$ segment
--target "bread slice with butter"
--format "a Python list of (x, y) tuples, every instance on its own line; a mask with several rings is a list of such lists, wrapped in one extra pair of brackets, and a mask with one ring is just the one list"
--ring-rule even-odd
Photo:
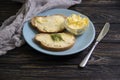
[(48, 33), (59, 32), (63, 31), (65, 28), (63, 25), (64, 22), (66, 18), (64, 15), (56, 14), (55, 15), (45, 16), (37, 16), (31, 19), (31, 23), (33, 27), (38, 29), (39, 32), (44, 32)]
[(62, 32), (64, 33), (51, 33), (53, 34), (44, 33), (36, 34), (35, 38), (34, 39), (37, 43), (39, 45), (43, 48), (48, 50), (57, 51), (61, 51), (66, 50), (70, 48), (74, 45), (75, 41), (75, 36), (73, 34)]

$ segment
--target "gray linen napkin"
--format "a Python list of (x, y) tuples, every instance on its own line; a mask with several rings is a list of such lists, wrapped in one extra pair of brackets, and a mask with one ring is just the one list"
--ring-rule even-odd
[(25, 43), (22, 35), (22, 29), (24, 22), (30, 20), (31, 18), (39, 13), (49, 9), (58, 8), (67, 8), (75, 4), (77, 4), (81, 3), (81, 0), (14, 0), (12, 1), (16, 1), (24, 3), (20, 10), (15, 14), (17, 15), (12, 16), (3, 22), (2, 26), (0, 28), (0, 55), (2, 55), (6, 53), (7, 53), (8, 50), (11, 50), (15, 48), (15, 47), (19, 47)]

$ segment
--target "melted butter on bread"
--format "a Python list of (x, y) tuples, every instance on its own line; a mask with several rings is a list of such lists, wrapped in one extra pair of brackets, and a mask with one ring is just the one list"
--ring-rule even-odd
[(40, 34), (38, 34), (35, 36), (35, 40), (38, 42), (39, 42), (40, 45), (44, 48), (49, 50), (50, 49), (54, 51), (59, 50), (57, 51), (65, 50), (70, 48), (74, 45), (75, 41), (75, 36), (69, 33), (55, 33), (61, 35), (61, 38), (64, 39), (59, 41), (55, 41), (51, 38), (51, 34), (43, 33)]
[(34, 18), (34, 25), (39, 31), (44, 32), (57, 32), (61, 31), (65, 29), (63, 25), (64, 21), (65, 21), (65, 17), (61, 15), (51, 15), (53, 16), (48, 16), (44, 17), (40, 16)]

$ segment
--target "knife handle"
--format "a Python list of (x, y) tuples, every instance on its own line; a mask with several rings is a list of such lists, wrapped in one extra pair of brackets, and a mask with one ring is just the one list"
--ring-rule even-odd
[(98, 43), (97, 41), (96, 41), (89, 53), (88, 53), (79, 65), (81, 67), (85, 67), (85, 66), (87, 63), (93, 51)]

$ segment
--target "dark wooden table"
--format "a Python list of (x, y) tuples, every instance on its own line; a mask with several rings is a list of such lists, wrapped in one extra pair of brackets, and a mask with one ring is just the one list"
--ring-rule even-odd
[[(94, 51), (92, 56), (89, 61), (86, 67), (83, 69), (78, 68), (78, 65), (84, 57), (89, 51), (91, 49), (92, 45), (91, 45), (86, 49), (85, 50), (74, 55), (61, 57), (58, 57), (46, 55), (39, 52), (30, 47), (27, 43), (24, 45), (20, 47), (13, 50), (9, 51), (6, 55), (0, 56), (0, 80), (120, 80), (120, 0), (83, 0), (82, 4), (79, 4), (71, 7), (70, 9), (77, 11), (86, 15), (92, 20), (95, 26), (96, 32), (96, 37), (102, 28), (105, 22), (109, 22), (111, 23), (111, 27), (109, 32), (105, 38), (98, 45)], [(6, 19), (16, 13), (22, 5), (22, 4), (15, 2), (10, 1), (12, 0), (0, 0), (0, 25)]]

